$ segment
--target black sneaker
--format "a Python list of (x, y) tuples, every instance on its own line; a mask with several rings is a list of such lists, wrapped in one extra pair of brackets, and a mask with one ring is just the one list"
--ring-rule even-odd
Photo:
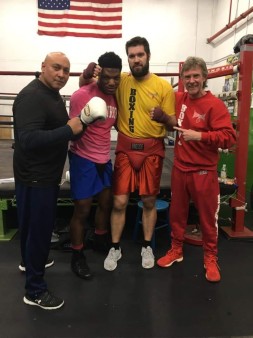
[(83, 251), (73, 250), (72, 251), (71, 268), (74, 273), (80, 278), (88, 280), (92, 278), (93, 276), (86, 262), (86, 259), (83, 253)]
[[(54, 266), (54, 260), (50, 258), (49, 257), (45, 265), (45, 268), (48, 268), (52, 266), (53, 264)], [(22, 260), (19, 266), (19, 270), (23, 272), (27, 271), (26, 270), (26, 268)]]
[(23, 299), (24, 303), (28, 305), (38, 306), (46, 310), (52, 310), (57, 309), (63, 306), (65, 301), (55, 296), (51, 293), (49, 291), (45, 291), (45, 292), (35, 298), (33, 298), (26, 294), (25, 295)]

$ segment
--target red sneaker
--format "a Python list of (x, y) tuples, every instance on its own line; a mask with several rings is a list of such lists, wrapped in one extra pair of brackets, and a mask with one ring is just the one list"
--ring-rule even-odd
[(183, 259), (183, 253), (181, 249), (177, 249), (173, 248), (167, 252), (166, 255), (157, 260), (157, 264), (161, 267), (163, 267), (163, 268), (171, 266), (174, 262), (181, 262)]
[(206, 270), (206, 279), (211, 282), (219, 282), (221, 278), (220, 271), (220, 269), (217, 263), (217, 258), (215, 257), (209, 257), (204, 259), (204, 267)]

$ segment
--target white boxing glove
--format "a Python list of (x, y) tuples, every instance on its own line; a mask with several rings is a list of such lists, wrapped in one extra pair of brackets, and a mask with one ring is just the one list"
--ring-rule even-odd
[(99, 119), (100, 120), (104, 121), (106, 119), (107, 115), (107, 107), (106, 103), (102, 98), (98, 97), (93, 97), (84, 107), (81, 112), (80, 117), (81, 122), (85, 124), (86, 125), (88, 125), (94, 122)]

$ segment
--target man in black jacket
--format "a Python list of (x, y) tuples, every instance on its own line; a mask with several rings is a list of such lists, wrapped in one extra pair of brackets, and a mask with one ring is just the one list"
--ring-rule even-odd
[(65, 105), (58, 91), (69, 81), (70, 63), (65, 54), (58, 52), (54, 52), (47, 55), (42, 65), (40, 76), (28, 84), (17, 96), (13, 104), (14, 130), (15, 145), (13, 163), (17, 204), (17, 210), (20, 234), (22, 263), (26, 272), (26, 293), (23, 300), (27, 305), (35, 305), (45, 309), (58, 309), (64, 304), (63, 300), (53, 295), (48, 289), (44, 279), (45, 267), (49, 254), (52, 231), (54, 226), (59, 188), (68, 148), (68, 141), (82, 132), (82, 124), (78, 116), (70, 120)]

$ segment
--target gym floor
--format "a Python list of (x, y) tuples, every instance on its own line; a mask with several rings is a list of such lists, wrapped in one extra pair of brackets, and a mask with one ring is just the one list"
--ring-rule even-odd
[[(122, 243), (123, 255), (116, 270), (110, 273), (103, 268), (104, 255), (87, 248), (86, 254), (90, 267), (94, 273), (94, 278), (90, 281), (81, 280), (70, 271), (70, 252), (59, 250), (51, 250), (50, 256), (55, 259), (55, 265), (45, 271), (49, 289), (66, 301), (64, 307), (54, 311), (46, 311), (34, 306), (25, 305), (22, 300), (24, 293), (24, 274), (17, 269), (20, 260), (18, 235), (10, 242), (0, 242), (0, 269), (1, 273), (0, 286), (2, 292), (0, 306), (0, 325), (1, 337), (8, 338), (78, 338), (104, 338), (119, 337), (123, 338), (152, 337), (156, 338), (193, 337), (253, 337), (253, 326), (252, 313), (253, 295), (252, 242), (248, 240), (229, 240), (220, 233), (219, 242), (219, 262), (221, 269), (222, 281), (216, 284), (207, 282), (204, 276), (202, 253), (202, 246), (184, 245), (184, 261), (166, 269), (162, 269), (157, 266), (149, 270), (142, 269), (140, 253), (141, 244), (132, 240), (132, 226), (128, 223), (124, 232)], [(167, 249), (168, 241), (166, 229), (160, 229), (156, 235), (156, 257), (163, 255)]]
[[(88, 262), (94, 274), (93, 280), (87, 281), (78, 278), (70, 270), (70, 252), (55, 244), (49, 255), (55, 260), (55, 265), (45, 271), (49, 289), (66, 301), (64, 307), (55, 311), (46, 311), (34, 306), (25, 305), (23, 301), (25, 277), (18, 269), (20, 261), (19, 238), (18, 233), (11, 241), (0, 241), (0, 269), (1, 273), (0, 284), (1, 295), (0, 310), (0, 337), (7, 338), (143, 338), (158, 338), (237, 337), (253, 337), (253, 323), (252, 316), (253, 296), (252, 239), (229, 239), (221, 232), (219, 238), (219, 261), (222, 279), (220, 283), (208, 283), (204, 277), (202, 246), (184, 244), (184, 261), (166, 269), (162, 269), (157, 266), (147, 271), (141, 267), (141, 241), (134, 242), (132, 238), (137, 208), (133, 203), (128, 210), (126, 224), (122, 239), (123, 256), (116, 270), (110, 273), (103, 268), (104, 255), (87, 248), (86, 253)], [(169, 244), (167, 228), (156, 231), (156, 247), (155, 254), (157, 258), (165, 253)], [(252, 212), (248, 214), (247, 222), (252, 224)], [(59, 220), (67, 220), (60, 214)], [(2, 169), (3, 162), (1, 159), (0, 164)]]

